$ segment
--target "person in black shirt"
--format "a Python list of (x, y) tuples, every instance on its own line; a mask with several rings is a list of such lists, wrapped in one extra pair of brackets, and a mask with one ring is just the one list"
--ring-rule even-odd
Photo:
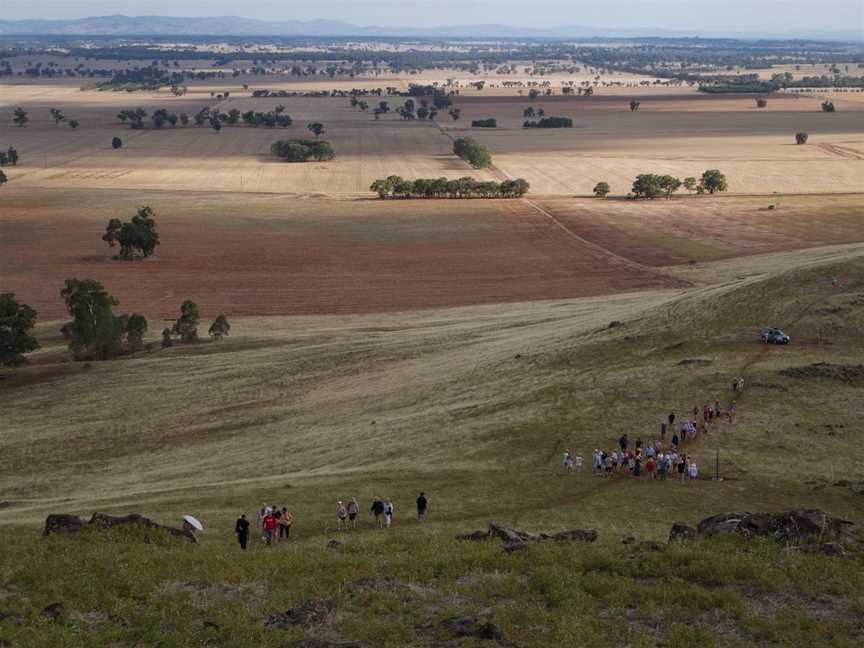
[(384, 502), (377, 496), (373, 498), (373, 502), (370, 511), (374, 515), (376, 522), (378, 528), (383, 528), (384, 523), (383, 516), (385, 509)]
[(425, 498), (425, 493), (421, 492), (419, 497), (416, 499), (418, 521), (422, 521), (427, 511), (428, 507), (428, 501), (426, 497)]
[(236, 521), (235, 529), (241, 549), (246, 551), (249, 534), (249, 523), (244, 513)]

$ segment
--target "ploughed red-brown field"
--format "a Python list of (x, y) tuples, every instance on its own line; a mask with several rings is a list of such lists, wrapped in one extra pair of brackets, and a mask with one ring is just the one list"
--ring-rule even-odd
[[(65, 278), (97, 278), (121, 302), (117, 312), (141, 312), (150, 317), (176, 317), (180, 302), (191, 298), (207, 316), (223, 311), (230, 316), (373, 312), (579, 296), (681, 285), (679, 280), (649, 272), (598, 251), (565, 234), (546, 214), (521, 201), (407, 201), (295, 199), (282, 196), (143, 192), (130, 196), (105, 190), (25, 192), (5, 189), (0, 199), (3, 227), (0, 242), (0, 273), (3, 291), (11, 291), (38, 311), (42, 321), (66, 317), (60, 294)], [(110, 217), (130, 218), (141, 203), (153, 206), (162, 243), (153, 258), (134, 262), (113, 260), (115, 252), (100, 239)]]
[[(687, 285), (663, 271), (662, 266), (831, 243), (864, 240), (859, 196), (783, 198), (778, 210), (768, 210), (770, 199), (753, 197), (695, 198), (649, 202), (578, 199), (432, 201), (303, 199), (269, 194), (224, 194), (185, 192), (114, 192), (107, 190), (27, 190), (8, 187), (0, 195), (0, 274), (3, 292), (11, 291), (38, 310), (42, 322), (66, 317), (59, 293), (66, 278), (95, 278), (121, 301), (118, 312), (141, 312), (149, 318), (175, 318), (181, 301), (196, 300), (204, 318), (223, 312), (230, 316), (378, 312), (585, 296)], [(134, 262), (115, 260), (101, 236), (110, 217), (130, 218), (142, 203), (154, 207), (162, 243), (153, 258)]]

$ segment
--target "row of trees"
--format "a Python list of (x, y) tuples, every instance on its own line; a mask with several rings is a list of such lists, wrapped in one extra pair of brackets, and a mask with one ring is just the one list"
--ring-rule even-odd
[[(61, 327), (61, 332), (68, 341), (70, 350), (76, 359), (101, 359), (138, 351), (143, 348), (143, 339), (148, 329), (148, 322), (142, 314), (115, 315), (113, 309), (120, 302), (107, 292), (100, 282), (90, 279), (68, 279), (60, 293), (72, 319)], [(163, 347), (172, 346), (175, 340), (183, 342), (198, 342), (199, 317), (197, 305), (189, 299), (181, 304), (180, 315), (173, 325), (163, 331)], [(216, 341), (229, 334), (230, 325), (224, 315), (220, 314), (210, 327), (209, 333)]]
[(477, 128), (497, 128), (497, 120), (494, 118), (488, 118), (486, 119), (472, 120), (471, 126)]
[(55, 125), (59, 125), (60, 123), (65, 121), (72, 130), (79, 128), (80, 123), (78, 120), (74, 119), (67, 119), (67, 118), (61, 109), (52, 108), (49, 109), (49, 113), (54, 120), (55, 121)]
[(568, 117), (546, 117), (535, 121), (526, 120), (523, 124), (523, 128), (573, 128), (573, 120)]
[[(293, 124), (293, 119), (285, 112), (285, 106), (281, 105), (269, 112), (262, 112), (250, 110), (245, 112), (235, 109), (223, 113), (217, 109), (204, 108), (193, 115), (191, 119), (187, 114), (182, 113), (178, 115), (163, 108), (155, 111), (150, 117), (154, 128), (161, 128), (167, 125), (175, 127), (179, 124), (185, 127), (192, 121), (198, 128), (209, 123), (212, 129), (218, 132), (224, 126), (234, 126), (241, 124), (252, 127), (258, 127), (265, 126), (271, 128), (277, 127), (287, 128)], [(148, 114), (144, 109), (140, 108), (121, 110), (117, 116), (121, 123), (128, 123), (131, 129), (144, 129), (144, 120)]]
[(377, 193), (380, 199), (395, 198), (451, 198), (516, 198), (524, 196), (531, 187), (525, 179), (506, 180), (501, 182), (489, 181), (481, 182), (469, 177), (450, 180), (446, 178), (406, 180), (399, 176), (394, 175), (383, 179), (374, 180), (369, 189)]
[(324, 140), (315, 140), (291, 139), (289, 140), (278, 140), (271, 145), (271, 153), (289, 162), (303, 162), (313, 159), (317, 161), (326, 161), (335, 158), (335, 152), (330, 143)]
[[(636, 177), (632, 186), (632, 197), (653, 199), (662, 196), (668, 199), (682, 186), (691, 193), (695, 191), (699, 194), (711, 194), (727, 191), (728, 185), (725, 175), (718, 170), (706, 170), (698, 181), (694, 176), (681, 179), (669, 175), (641, 174)], [(602, 180), (595, 185), (593, 192), (596, 197), (604, 198), (611, 192), (610, 185)]]
[(485, 147), (472, 138), (460, 138), (455, 140), (453, 146), (453, 152), (459, 157), (465, 160), (475, 168), (484, 168), (490, 166), (492, 163), (491, 155)]
[(159, 244), (159, 238), (154, 217), (154, 211), (148, 206), (142, 206), (129, 222), (124, 222), (116, 218), (111, 219), (106, 227), (106, 231), (102, 238), (112, 248), (119, 243), (120, 249), (118, 258), (126, 260), (134, 260), (137, 256), (142, 259), (152, 255)]

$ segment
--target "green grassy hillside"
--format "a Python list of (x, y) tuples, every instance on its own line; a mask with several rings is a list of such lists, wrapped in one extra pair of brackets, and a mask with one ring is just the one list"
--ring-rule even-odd
[[(282, 645), (302, 637), (361, 640), (365, 646), (452, 645), (445, 619), (464, 613), (500, 626), (503, 645), (859, 645), (864, 637), (864, 558), (809, 557), (763, 541), (713, 540), (652, 550), (621, 545), (623, 535), (665, 542), (670, 525), (729, 510), (778, 510), (811, 506), (864, 525), (864, 471), (860, 459), (864, 377), (810, 364), (859, 365), (864, 357), (864, 260), (854, 254), (829, 256), (796, 255), (798, 269), (766, 259), (737, 274), (721, 263), (713, 271), (723, 281), (685, 291), (650, 292), (593, 299), (354, 317), (273, 318), (237, 321), (228, 340), (78, 367), (30, 368), (30, 384), (12, 381), (0, 390), (3, 430), (0, 440), (0, 635), (17, 645), (96, 646)], [(734, 426), (723, 421), (686, 447), (699, 464), (703, 478), (689, 484), (591, 476), (590, 453), (596, 447), (612, 450), (621, 432), (651, 440), (671, 408), (681, 416), (710, 399), (729, 405), (735, 375), (746, 378)], [(142, 542), (127, 535), (39, 539), (40, 522), (52, 511), (89, 515), (95, 510), (117, 514), (136, 511), (170, 525), (191, 512), (207, 524), (199, 546)], [(493, 518), (532, 531), (593, 527), (601, 535), (596, 545), (540, 543), (510, 556), (498, 544), (456, 542), (453, 535), (484, 527)], [(238, 512), (251, 515), (264, 503), (289, 506), (297, 519), (291, 543), (239, 553), (231, 532)], [(268, 616), (309, 598), (324, 598), (334, 606), (322, 623), (282, 630), (264, 627)], [(354, 496), (362, 503), (361, 527), (334, 550), (324, 546), (335, 533), (334, 500)], [(373, 495), (391, 496), (396, 504), (396, 528), (376, 532), (364, 512)], [(783, 326), (794, 339), (790, 347), (766, 347), (757, 342), (760, 327)], [(585, 473), (565, 476), (559, 462), (565, 447), (586, 457)], [(421, 526), (410, 515), (420, 490), (431, 497), (431, 518)], [(51, 622), (39, 610), (59, 600), (66, 612)], [(62, 344), (45, 326), (43, 338), (47, 358)], [(722, 481), (711, 480), (718, 455)], [(712, 270), (692, 269), (702, 281)]]

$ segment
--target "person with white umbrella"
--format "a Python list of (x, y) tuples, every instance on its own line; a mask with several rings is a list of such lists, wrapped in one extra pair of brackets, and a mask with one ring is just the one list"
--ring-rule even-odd
[(198, 531), (203, 531), (204, 528), (201, 522), (194, 517), (190, 515), (183, 515), (183, 530), (188, 532), (194, 535)]

